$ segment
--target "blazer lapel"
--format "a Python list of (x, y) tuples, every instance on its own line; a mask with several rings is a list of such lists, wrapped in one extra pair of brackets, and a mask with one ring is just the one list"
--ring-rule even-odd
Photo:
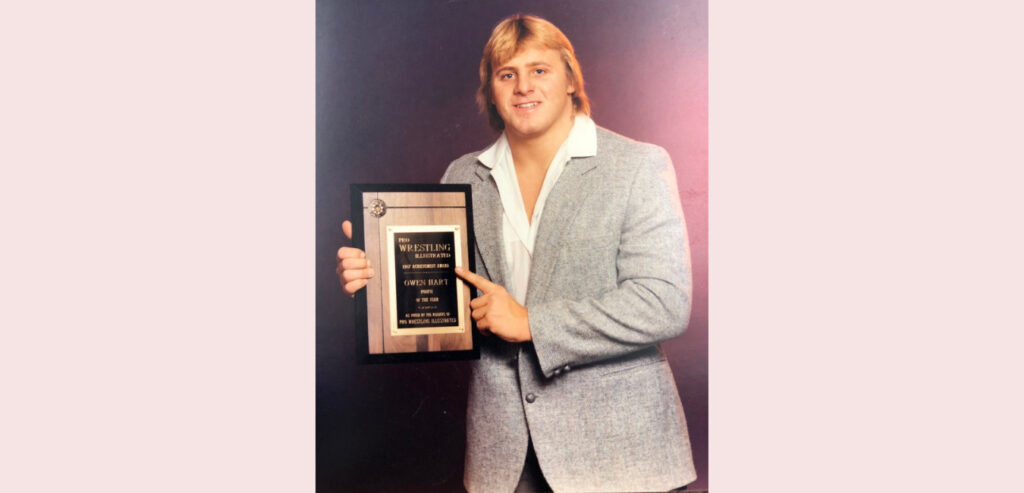
[(482, 266), (487, 276), (492, 282), (504, 286), (504, 263), (501, 246), (502, 232), (502, 207), (496, 184), (490, 174), (490, 169), (478, 164), (476, 172), (479, 180), (472, 184), (473, 196), (473, 213), (475, 242), (477, 251), (484, 265), (476, 267), (479, 272)]
[(564, 234), (574, 219), (582, 202), (589, 194), (592, 188), (589, 184), (588, 172), (599, 164), (596, 156), (586, 158), (573, 158), (562, 173), (548, 197), (544, 206), (531, 261), (531, 269), (527, 293), (527, 305), (542, 300), (561, 249)]

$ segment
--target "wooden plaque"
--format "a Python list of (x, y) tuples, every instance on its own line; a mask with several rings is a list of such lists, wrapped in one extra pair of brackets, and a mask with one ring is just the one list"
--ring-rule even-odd
[(354, 246), (364, 250), (375, 272), (365, 288), (357, 292), (355, 317), (358, 362), (369, 363), (471, 359), (478, 359), (477, 331), (470, 315), (471, 286), (455, 276), (454, 267), (459, 266), (475, 271), (473, 241), (471, 191), (470, 185), (409, 185), (353, 184), (351, 188)]

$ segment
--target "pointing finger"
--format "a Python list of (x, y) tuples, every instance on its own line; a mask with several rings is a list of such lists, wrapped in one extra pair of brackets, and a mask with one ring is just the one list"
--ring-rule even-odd
[(497, 285), (479, 275), (461, 267), (456, 267), (455, 272), (457, 275), (477, 288), (486, 295), (498, 287)]

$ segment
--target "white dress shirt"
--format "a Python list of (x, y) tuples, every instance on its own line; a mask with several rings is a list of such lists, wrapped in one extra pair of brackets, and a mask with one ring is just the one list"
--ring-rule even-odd
[(546, 200), (569, 160), (575, 157), (587, 157), (596, 155), (596, 126), (592, 119), (584, 115), (576, 115), (573, 126), (566, 140), (558, 150), (549, 166), (534, 209), (532, 220), (528, 218), (519, 185), (510, 147), (504, 131), (495, 143), (480, 154), (477, 159), (489, 168), (497, 186), (503, 209), (502, 245), (506, 267), (506, 289), (521, 304), (525, 306), (534, 244)]

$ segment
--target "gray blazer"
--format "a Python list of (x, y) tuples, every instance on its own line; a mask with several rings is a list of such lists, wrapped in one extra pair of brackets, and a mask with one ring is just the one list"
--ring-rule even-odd
[[(684, 415), (671, 370), (658, 343), (683, 333), (690, 315), (691, 285), (688, 243), (672, 165), (668, 154), (658, 146), (637, 142), (598, 127), (596, 156), (571, 159), (545, 203), (534, 251), (527, 299), (533, 343), (511, 344), (492, 336), (483, 338), (480, 360), (474, 362), (468, 398), (465, 485), (470, 492), (511, 492), (517, 484), (531, 438), (546, 480), (555, 491), (663, 491), (692, 482), (696, 478)], [(502, 286), (506, 275), (501, 245), (502, 205), (489, 169), (477, 161), (478, 151), (453, 161), (441, 181), (445, 183), (469, 183), (472, 188), (477, 273)]]

